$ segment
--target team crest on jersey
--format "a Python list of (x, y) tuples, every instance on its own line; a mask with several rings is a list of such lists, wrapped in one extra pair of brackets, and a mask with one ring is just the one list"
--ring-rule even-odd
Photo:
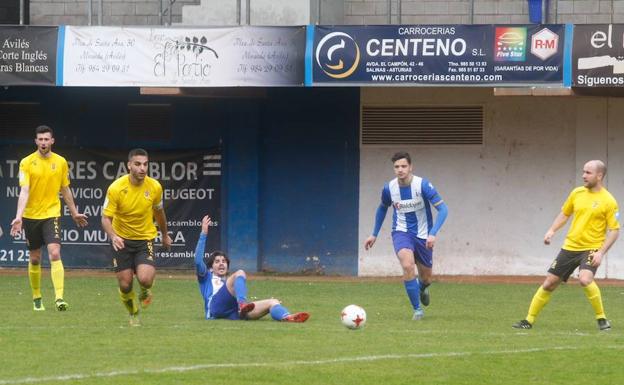
[(151, 198), (150, 197), (150, 194), (148, 190), (147, 189), (144, 193), (144, 197), (147, 199)]
[(54, 170), (56, 169), (56, 164), (54, 163), (51, 164), (51, 169)]
[(593, 201), (592, 208), (597, 208), (599, 206), (600, 202), (598, 201)]

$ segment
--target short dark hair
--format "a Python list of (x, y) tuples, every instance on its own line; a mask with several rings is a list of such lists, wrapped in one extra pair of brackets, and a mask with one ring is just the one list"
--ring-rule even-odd
[(223, 256), (225, 259), (228, 267), (229, 269), (230, 264), (230, 260), (227, 255), (223, 251), (219, 250), (215, 250), (206, 257), (204, 259), (206, 265), (209, 269), (213, 267), (212, 266), (217, 256)]
[(401, 159), (406, 159), (409, 165), (410, 164), (411, 166), (411, 158), (408, 152), (398, 152), (394, 154), (391, 159), (393, 164), (394, 163)]
[(137, 148), (130, 150), (130, 151), (128, 155), (128, 161), (129, 161), (135, 156), (144, 156), (148, 157), (148, 155), (147, 151), (141, 148)]
[(53, 131), (49, 126), (43, 125), (39, 125), (35, 130), (36, 135), (46, 133), (50, 133), (53, 138), (54, 134), (53, 136)]

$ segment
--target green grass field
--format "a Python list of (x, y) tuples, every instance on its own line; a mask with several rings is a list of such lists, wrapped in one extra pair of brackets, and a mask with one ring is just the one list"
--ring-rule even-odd
[[(305, 384), (624, 384), (624, 287), (602, 287), (603, 299), (614, 329), (601, 333), (597, 329), (590, 306), (578, 285), (561, 286), (545, 309), (533, 330), (517, 331), (509, 326), (523, 316), (537, 285), (469, 284), (436, 283), (431, 287), (432, 302), (423, 321), (411, 321), (411, 312), (401, 283), (364, 280), (352, 282), (260, 280), (249, 282), (250, 296), (261, 298), (275, 296), (293, 311), (306, 310), (313, 314), (306, 324), (286, 324), (274, 322), (269, 318), (253, 322), (203, 320), (201, 299), (193, 278), (168, 278), (164, 273), (158, 276), (153, 305), (142, 314), (143, 327), (130, 328), (116, 292), (116, 280), (112, 277), (67, 277), (66, 298), (71, 305), (69, 312), (61, 313), (53, 309), (49, 272), (45, 271), (43, 281), (45, 312), (32, 312), (27, 276), (0, 276), (0, 291), (2, 295), (0, 384)], [(365, 329), (353, 331), (344, 328), (339, 321), (340, 309), (349, 303), (357, 303), (367, 309), (368, 319)]]

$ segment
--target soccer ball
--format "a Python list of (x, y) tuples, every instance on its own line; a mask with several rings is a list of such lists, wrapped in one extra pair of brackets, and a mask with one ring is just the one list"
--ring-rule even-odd
[(366, 321), (366, 314), (365, 310), (361, 307), (357, 305), (352, 304), (347, 306), (342, 310), (341, 315), (341, 321), (343, 325), (350, 329), (360, 329), (365, 325)]

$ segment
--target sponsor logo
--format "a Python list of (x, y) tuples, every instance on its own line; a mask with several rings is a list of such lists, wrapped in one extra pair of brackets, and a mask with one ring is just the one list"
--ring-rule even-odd
[(147, 244), (148, 254), (146, 259), (150, 261), (153, 261), (154, 251), (152, 242), (147, 242)]
[(153, 74), (157, 77), (166, 77), (172, 75), (176, 77), (187, 78), (197, 78), (201, 79), (210, 77), (212, 73), (214, 61), (220, 58), (216, 50), (207, 45), (208, 39), (204, 36), (186, 36), (181, 40), (166, 39), (163, 43), (159, 43), (159, 50), (161, 51), (154, 56)]
[(424, 204), (422, 199), (410, 199), (408, 200), (404, 200), (393, 202), (393, 206), (397, 212), (402, 213), (414, 212), (417, 210), (423, 208)]
[(361, 56), (359, 47), (353, 38), (348, 34), (341, 32), (332, 32), (321, 39), (317, 47), (315, 55), (318, 66), (322, 69), (324, 73), (333, 78), (338, 79), (343, 79), (352, 75), (358, 67)]
[(527, 31), (526, 27), (497, 27), (495, 33), (494, 49), (495, 55), (495, 61), (524, 61), (526, 56), (526, 41)]
[(542, 60), (545, 60), (556, 54), (558, 50), (558, 42), (559, 38), (558, 35), (547, 28), (543, 28), (543, 29), (533, 35), (531, 39), (531, 53)]

